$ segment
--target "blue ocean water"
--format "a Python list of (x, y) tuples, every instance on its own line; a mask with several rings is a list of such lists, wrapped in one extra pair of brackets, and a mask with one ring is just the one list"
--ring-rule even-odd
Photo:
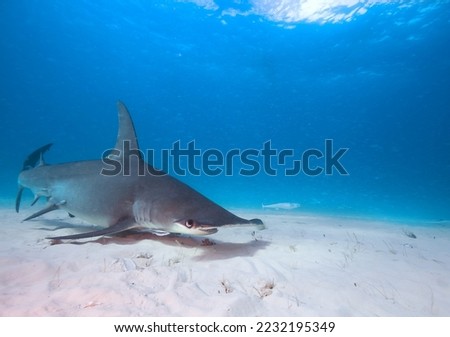
[[(240, 175), (238, 165), (230, 175), (222, 174), (212, 177), (205, 174), (178, 177), (225, 207), (260, 208), (262, 203), (297, 202), (303, 206), (300, 211), (436, 221), (450, 219), (450, 1), (388, 1), (304, 1), (298, 0), (254, 1), (143, 1), (106, 0), (90, 1), (18, 0), (0, 2), (0, 107), (1, 199), (13, 209), (18, 174), (24, 158), (34, 149), (51, 141), (55, 144), (45, 159), (50, 163), (99, 158), (103, 151), (114, 145), (116, 134), (116, 100), (124, 100), (133, 115), (141, 147), (158, 151), (170, 148), (178, 139), (185, 147), (192, 139), (200, 150), (261, 149), (268, 140), (277, 151), (291, 149), (296, 155), (283, 165), (274, 165), (277, 174), (272, 175), (262, 171), (252, 176)], [(285, 168), (309, 149), (324, 151), (325, 139), (333, 139), (333, 151), (343, 148), (349, 149), (339, 160), (349, 175), (342, 175), (335, 169), (329, 174), (307, 175), (303, 172), (288, 177)], [(323, 158), (312, 158), (311, 167), (324, 166)]]

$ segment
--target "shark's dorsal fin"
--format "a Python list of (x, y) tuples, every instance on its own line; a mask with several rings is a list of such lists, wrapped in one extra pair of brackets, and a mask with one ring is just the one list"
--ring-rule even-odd
[(124, 150), (128, 149), (132, 151), (133, 155), (137, 155), (141, 161), (143, 160), (141, 152), (139, 151), (139, 147), (135, 130), (133, 122), (126, 106), (120, 101), (117, 102), (118, 110), (118, 119), (119, 123), (118, 132), (115, 149), (113, 156), (116, 158), (123, 159), (124, 154)]

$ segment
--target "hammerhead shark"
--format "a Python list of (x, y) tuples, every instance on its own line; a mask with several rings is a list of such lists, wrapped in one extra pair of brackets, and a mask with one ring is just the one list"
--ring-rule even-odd
[[(47, 205), (42, 209), (27, 217), (23, 221), (29, 220), (55, 210), (63, 210), (74, 216), (103, 228), (98, 230), (82, 233), (63, 236), (50, 237), (47, 239), (70, 240), (112, 235), (132, 229), (141, 229), (158, 235), (179, 234), (206, 235), (216, 233), (220, 227), (229, 226), (251, 225), (261, 229), (265, 226), (260, 219), (247, 220), (237, 216), (223, 208), (184, 183), (146, 163), (139, 148), (135, 130), (131, 117), (126, 107), (122, 102), (118, 102), (119, 127), (116, 144), (106, 157), (100, 160), (80, 161), (47, 166), (42, 156), (52, 144), (45, 145), (31, 153), (26, 159), (18, 180), (19, 188), (16, 200), (16, 211), (19, 211), (23, 188), (29, 188), (35, 195), (32, 205), (43, 196), (47, 199)], [(127, 173), (122, 170), (111, 175), (111, 163), (120, 168), (127, 167)]]

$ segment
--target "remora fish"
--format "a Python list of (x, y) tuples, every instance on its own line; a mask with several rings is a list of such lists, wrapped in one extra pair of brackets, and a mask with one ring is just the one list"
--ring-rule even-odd
[(278, 203), (270, 204), (266, 205), (262, 204), (262, 208), (268, 209), (283, 210), (292, 210), (300, 207), (302, 206), (298, 203), (282, 202), (284, 203)]
[[(190, 187), (174, 178), (155, 169), (145, 162), (139, 149), (134, 127), (128, 111), (123, 103), (118, 102), (119, 127), (116, 146), (104, 160), (82, 161), (53, 165), (46, 165), (41, 156), (51, 145), (46, 145), (33, 152), (26, 160), (18, 179), (19, 189), (16, 200), (16, 211), (19, 211), (21, 196), (24, 188), (30, 188), (35, 196), (33, 204), (41, 197), (47, 198), (48, 202), (45, 208), (27, 217), (25, 221), (57, 209), (65, 210), (70, 214), (105, 228), (91, 232), (48, 238), (52, 239), (79, 239), (114, 234), (136, 228), (144, 229), (159, 235), (165, 235), (173, 233), (201, 235), (214, 234), (220, 227), (239, 225), (255, 225), (261, 229), (265, 226), (260, 219), (247, 220), (239, 217), (226, 210)], [(101, 173), (112, 168), (106, 163), (114, 163), (127, 166), (130, 174), (105, 175)], [(126, 142), (134, 155), (124, 155)], [(32, 168), (38, 159), (40, 164)]]

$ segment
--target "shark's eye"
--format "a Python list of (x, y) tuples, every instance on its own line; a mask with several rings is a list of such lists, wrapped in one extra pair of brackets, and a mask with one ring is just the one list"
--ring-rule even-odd
[(195, 223), (194, 220), (190, 219), (189, 219), (185, 221), (185, 225), (187, 228), (191, 228), (193, 227)]

